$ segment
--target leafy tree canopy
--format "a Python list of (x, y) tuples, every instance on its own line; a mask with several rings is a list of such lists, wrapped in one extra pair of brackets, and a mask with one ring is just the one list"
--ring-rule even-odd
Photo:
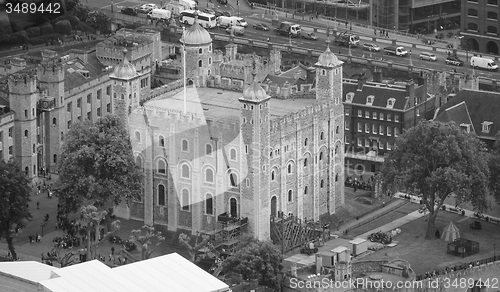
[(500, 204), (500, 131), (496, 136), (496, 141), (494, 147), (494, 149), (491, 154), (490, 159), (489, 168), (490, 166), (490, 188), (492, 193), (495, 198), (497, 203)]
[(141, 256), (142, 260), (149, 259), (155, 251), (165, 239), (160, 231), (155, 232), (155, 228), (153, 226), (143, 225), (142, 229), (132, 230), (132, 235), (130, 236), (130, 240), (134, 241), (140, 244), (141, 248)]
[(143, 174), (135, 164), (128, 132), (119, 118), (109, 115), (100, 119), (93, 125), (89, 120), (75, 124), (66, 135), (59, 167), (60, 176), (56, 190), (62, 206), (68, 211), (75, 212), (85, 204), (91, 204), (97, 207), (109, 207), (120, 204), (123, 199), (128, 200), (141, 196)]
[(475, 135), (466, 133), (453, 123), (443, 123), (432, 121), (425, 121), (407, 131), (397, 139), (395, 149), (388, 154), (382, 167), (383, 188), (395, 192), (400, 191), (418, 195), (422, 195), (422, 199), (430, 213), (427, 228), (426, 239), (434, 238), (435, 227), (434, 223), (439, 209), (450, 194), (455, 194), (458, 203), (465, 202), (471, 202), (475, 210), (482, 212), (489, 207), (486, 198), (489, 192), (488, 185), (489, 173), (487, 152), (485, 146)]
[(13, 241), (13, 234), (16, 228), (20, 229), (24, 227), (27, 221), (32, 218), (27, 206), (30, 201), (30, 188), (29, 183), (25, 175), (15, 163), (7, 163), (0, 159), (0, 238), (6, 238), (8, 245), (8, 247), (14, 260), (18, 259), (14, 248)]
[(259, 279), (259, 284), (275, 289), (280, 289), (283, 278), (283, 268), (282, 261), (283, 259), (278, 249), (270, 242), (265, 242), (251, 239), (244, 244), (240, 246), (240, 248), (223, 262), (223, 269), (224, 273), (236, 272), (242, 275), (244, 280)]

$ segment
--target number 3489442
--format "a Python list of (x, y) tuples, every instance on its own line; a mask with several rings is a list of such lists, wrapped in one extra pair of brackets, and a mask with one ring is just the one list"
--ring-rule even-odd
[(28, 13), (32, 14), (37, 13), (52, 13), (57, 14), (61, 13), (60, 3), (47, 3), (49, 4), (41, 3), (5, 3), (6, 12), (7, 14), (18, 13), (26, 14)]

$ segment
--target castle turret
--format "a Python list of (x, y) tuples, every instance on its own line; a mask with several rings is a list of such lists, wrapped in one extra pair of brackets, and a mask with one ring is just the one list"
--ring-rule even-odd
[(183, 38), (184, 45), (184, 49), (182, 53), (185, 61), (186, 73), (186, 77), (188, 80), (192, 80), (197, 87), (206, 87), (207, 77), (213, 75), (212, 65), (213, 55), (212, 40), (209, 33), (202, 27), (198, 24), (196, 15), (195, 21), (191, 27), (185, 31)]
[(64, 94), (64, 88), (65, 76), (64, 69), (60, 63), (56, 62), (46, 62), (37, 67), (37, 75), (40, 89), (42, 93), (41, 99), (39, 103), (39, 110), (40, 128), (39, 133), (42, 144), (38, 150), (43, 159), (39, 161), (42, 167), (49, 171), (53, 170), (57, 167), (58, 159), (58, 155), (61, 151), (61, 148), (64, 132), (67, 128), (67, 112), (65, 107)]
[(331, 105), (330, 116), (329, 120), (328, 143), (330, 152), (328, 165), (329, 169), (328, 208), (330, 215), (335, 212), (336, 207), (344, 203), (344, 174), (343, 170), (344, 158), (344, 107), (342, 101), (343, 92), (342, 81), (342, 66), (343, 62), (338, 60), (334, 53), (332, 53), (329, 47), (329, 40), (327, 40), (327, 49), (319, 57), (318, 61), (315, 65), (316, 69), (316, 99), (322, 99), (328, 101)]
[(128, 60), (127, 53), (129, 52), (124, 48), (122, 62), (117, 66), (115, 67), (113, 73), (109, 75), (113, 85), (113, 92), (112, 105), (114, 114), (122, 118), (125, 124), (128, 124), (128, 116), (134, 108), (139, 106), (140, 93), (139, 92), (140, 88), (139, 79), (140, 76), (133, 65)]
[(269, 110), (270, 98), (265, 91), (255, 80), (255, 68), (254, 71), (254, 79), (251, 84), (246, 87), (243, 92), (243, 96), (239, 100), (242, 104), (242, 117), (241, 132), (246, 151), (247, 161), (248, 165), (242, 167), (248, 168), (247, 183), (241, 186), (241, 209), (242, 217), (249, 217), (250, 225), (250, 230), (254, 238), (261, 240), (269, 240), (270, 236), (270, 194), (269, 183), (270, 159), (268, 153), (270, 142), (270, 115)]
[(9, 106), (15, 113), (15, 123), (13, 137), (14, 135), (14, 145), (16, 145), (14, 152), (14, 158), (16, 162), (20, 164), (21, 168), (26, 173), (27, 177), (31, 178), (37, 175), (38, 168), (37, 157), (37, 124), (36, 120), (37, 116), (37, 103), (39, 95), (37, 87), (37, 82), (35, 72), (31, 72), (18, 73), (10, 75), (8, 80), (9, 90)]

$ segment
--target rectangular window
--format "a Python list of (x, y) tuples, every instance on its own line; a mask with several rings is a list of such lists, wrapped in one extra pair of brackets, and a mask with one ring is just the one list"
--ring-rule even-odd
[(375, 112), (372, 113), (372, 118), (375, 119), (377, 119), (377, 113)]
[(370, 118), (370, 112), (369, 111), (365, 111), (365, 118)]
[(87, 112), (87, 119), (90, 120), (91, 120), (91, 112)]
[(357, 125), (358, 131), (358, 132), (362, 132), (362, 126), (360, 122), (359, 121)]
[(377, 134), (377, 130), (378, 126), (374, 124), (372, 126), (372, 132), (373, 134)]
[(397, 114), (394, 115), (394, 120), (395, 122), (399, 122), (399, 115)]
[(361, 147), (362, 145), (362, 140), (359, 136), (357, 139), (357, 145)]
[(97, 108), (97, 116), (99, 116), (100, 118), (101, 114), (101, 108), (99, 108), (101, 107)]
[(345, 141), (343, 142), (347, 145), (350, 144), (349, 139), (349, 137), (347, 136), (345, 136)]
[(381, 125), (379, 127), (379, 133), (380, 135), (384, 135), (384, 127), (385, 126)]
[(97, 100), (100, 100), (101, 99), (102, 91), (100, 88), (98, 91), (97, 89)]
[(345, 109), (345, 116), (349, 116), (350, 114), (349, 110), (350, 111), (349, 109)]
[(111, 85), (110, 85), (109, 86), (108, 85), (106, 89), (106, 93), (109, 97), (111, 94)]
[(388, 126), (387, 127), (387, 136), (391, 136), (392, 134), (392, 127)]
[(391, 150), (392, 148), (390, 143), (388, 141), (387, 144), (386, 148), (387, 150)]
[(387, 116), (387, 121), (391, 121), (392, 119), (392, 117), (390, 113), (388, 113)]
[(383, 149), (382, 150), (384, 149), (384, 144), (385, 143), (381, 142), (379, 144), (379, 149)]
[(366, 123), (365, 126), (365, 133), (369, 133), (370, 131), (370, 127), (368, 123)]
[(93, 95), (89, 94), (87, 96), (87, 103), (90, 104), (91, 102), (92, 96)]
[(12, 138), (13, 136), (13, 127), (10, 127), (8, 130), (8, 137)]
[(70, 112), (71, 112), (72, 103), (70, 102), (68, 102), (67, 107), (67, 111)]
[(71, 127), (71, 121), (70, 119), (67, 123), (67, 126), (69, 130)]
[(13, 146), (9, 146), (8, 151), (9, 155), (13, 155)]
[(358, 110), (358, 117), (362, 117), (362, 110)]
[(349, 124), (347, 120), (345, 122), (345, 130), (349, 130)]
[(400, 128), (396, 127), (394, 129), (394, 136), (397, 137), (399, 136), (399, 129)]
[[(0, 131), (0, 143), (3, 142), (3, 131)], [(0, 158), (1, 160), (1, 155)]]
[(109, 103), (107, 103), (106, 108), (107, 108), (107, 112), (110, 113), (111, 111), (111, 104)]
[(382, 113), (379, 114), (379, 119), (382, 120), (384, 120), (384, 114)]
[(77, 101), (77, 107), (80, 108), (81, 108), (81, 98), (78, 98)]
[(365, 147), (369, 147), (370, 146), (369, 143), (369, 139), (365, 139)]

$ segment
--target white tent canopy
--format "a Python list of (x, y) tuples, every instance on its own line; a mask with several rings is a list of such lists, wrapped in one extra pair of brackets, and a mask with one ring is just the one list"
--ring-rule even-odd
[(458, 228), (450, 221), (449, 225), (446, 227), (441, 236), (441, 239), (443, 239), (448, 242), (450, 242), (460, 238), (460, 233)]

